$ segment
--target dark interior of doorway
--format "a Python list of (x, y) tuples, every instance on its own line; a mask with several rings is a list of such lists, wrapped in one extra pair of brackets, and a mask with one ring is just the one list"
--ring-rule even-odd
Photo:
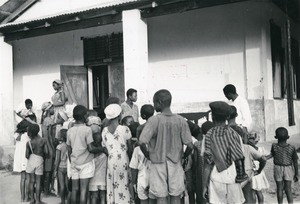
[(101, 65), (97, 66), (93, 66), (92, 68), (93, 82), (93, 109), (96, 110), (101, 118), (102, 120), (105, 116), (104, 113), (105, 103), (109, 96), (109, 89), (108, 70), (108, 66), (106, 65)]

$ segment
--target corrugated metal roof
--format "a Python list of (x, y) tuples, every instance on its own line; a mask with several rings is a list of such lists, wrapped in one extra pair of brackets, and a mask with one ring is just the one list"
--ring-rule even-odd
[[(101, 0), (88, 0), (91, 2), (89, 3), (94, 2), (94, 4), (93, 5), (89, 4), (87, 6), (86, 2), (89, 2), (80, 0), (81, 2), (85, 2), (85, 3), (81, 3), (81, 8), (79, 3), (75, 4), (70, 4), (74, 6), (69, 6), (68, 10), (65, 9), (67, 7), (62, 8), (66, 10), (64, 10), (60, 9), (59, 5), (55, 5), (56, 10), (53, 12), (52, 8), (49, 7), (50, 3), (53, 4), (55, 0), (45, 0), (43, 4), (38, 5), (39, 2), (43, 2), (43, 1), (40, 1), (31, 8), (20, 17), (16, 20), (13, 22), (1, 25), (0, 24), (0, 28), (3, 28), (13, 26), (20, 25), (37, 21), (46, 20), (55, 18), (68, 15), (73, 14), (91, 11), (93, 10), (111, 7), (136, 2), (140, 2), (144, 0), (106, 0), (105, 2), (97, 3)], [(38, 14), (34, 11), (40, 11)], [(64, 1), (66, 7), (66, 3), (68, 1)], [(62, 2), (64, 0), (58, 0)], [(75, 0), (70, 0), (73, 1)], [(48, 7), (47, 5), (48, 2)]]

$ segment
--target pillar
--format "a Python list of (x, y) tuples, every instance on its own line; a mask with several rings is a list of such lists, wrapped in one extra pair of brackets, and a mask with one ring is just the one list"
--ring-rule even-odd
[(2, 35), (0, 38), (0, 66), (1, 70), (0, 79), (0, 132), (0, 146), (7, 145), (13, 145), (12, 135), (13, 136), (14, 129), (13, 94), (13, 51), (12, 46), (4, 41), (4, 37)]

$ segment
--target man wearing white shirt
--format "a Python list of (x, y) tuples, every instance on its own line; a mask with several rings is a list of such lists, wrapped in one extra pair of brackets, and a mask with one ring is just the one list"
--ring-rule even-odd
[(226, 98), (229, 100), (228, 104), (235, 106), (237, 110), (237, 113), (238, 115), (236, 119), (236, 123), (245, 127), (246, 127), (248, 131), (250, 131), (252, 127), (252, 119), (248, 102), (246, 99), (238, 95), (236, 91), (236, 87), (230, 83), (223, 88), (223, 92)]

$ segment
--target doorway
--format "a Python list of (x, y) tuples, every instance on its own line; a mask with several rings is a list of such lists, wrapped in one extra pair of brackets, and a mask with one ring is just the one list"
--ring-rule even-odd
[(97, 111), (98, 113), (102, 113), (105, 107), (106, 100), (108, 99), (109, 95), (109, 88), (108, 69), (108, 65), (97, 65), (99, 66), (94, 66), (92, 67), (93, 85), (93, 109)]

